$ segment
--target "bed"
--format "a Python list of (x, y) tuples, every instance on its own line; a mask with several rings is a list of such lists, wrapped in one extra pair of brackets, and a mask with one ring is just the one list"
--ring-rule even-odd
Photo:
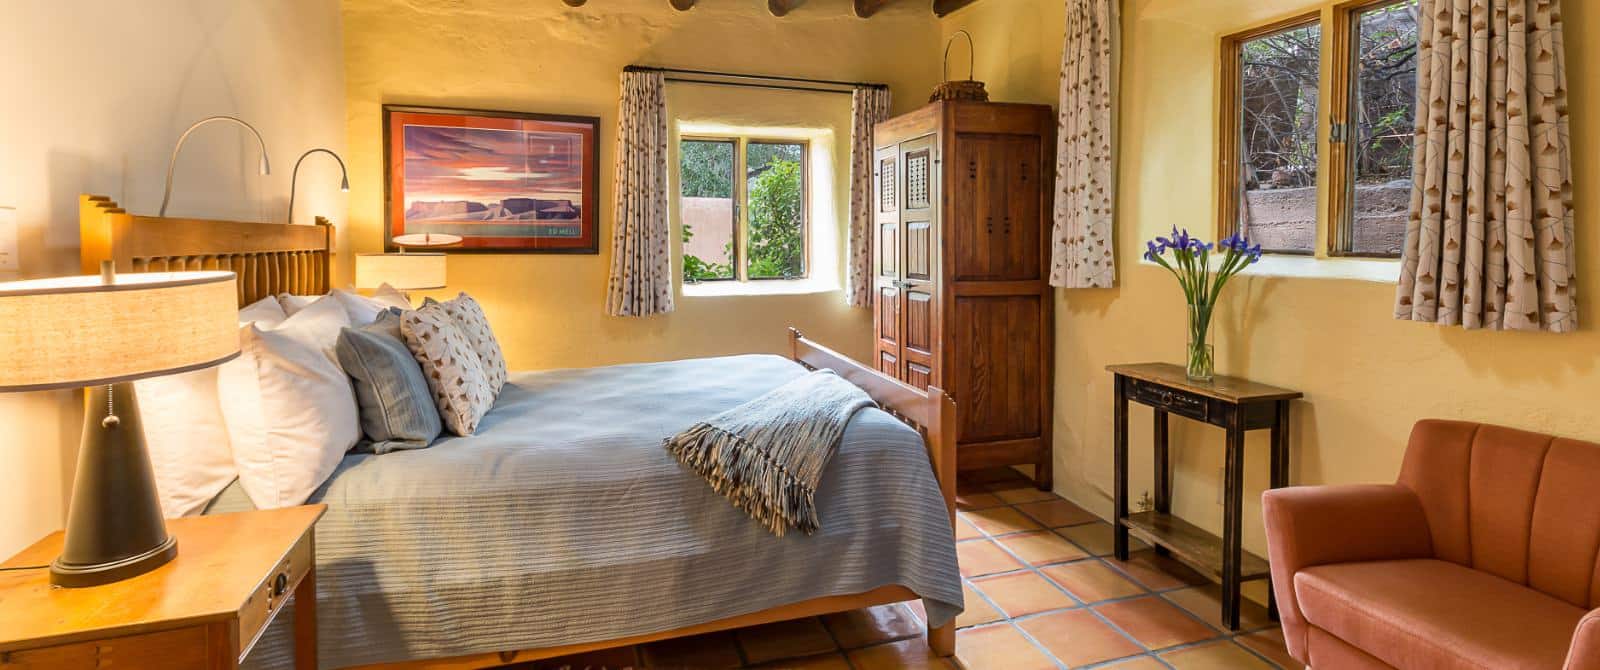
[[(789, 356), (755, 355), (516, 374), (475, 436), (443, 439), (427, 449), (378, 455), (351, 453), (311, 499), (331, 506), (317, 531), (319, 647), (322, 667), (451, 668), (490, 667), (921, 598), (929, 621), (928, 644), (941, 655), (953, 652), (953, 619), (963, 606), (951, 527), (954, 507), (954, 404), (939, 390), (918, 391), (792, 332)], [(805, 373), (808, 368), (830, 368), (869, 393), (880, 406), (853, 417), (817, 492), (822, 531), (773, 537), (659, 448), (663, 438)], [(221, 269), (239, 273), (240, 305), (277, 292), (327, 291), (333, 235), (329, 225), (297, 226), (131, 216), (104, 197), (83, 196), (80, 223), (86, 267), (111, 258), (122, 271)], [(289, 617), (279, 617), (249, 656), (250, 665), (281, 667), (290, 659)], [(250, 506), (236, 483), (210, 504), (208, 512), (236, 511)]]

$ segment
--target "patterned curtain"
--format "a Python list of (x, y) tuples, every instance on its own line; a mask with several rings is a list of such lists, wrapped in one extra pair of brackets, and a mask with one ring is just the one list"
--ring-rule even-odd
[(1115, 59), (1118, 47), (1118, 0), (1067, 0), (1065, 40), (1060, 76), (1059, 120), (1050, 285), (1069, 288), (1104, 288), (1114, 286), (1115, 270), (1112, 246), (1114, 219), (1114, 136), (1113, 115), (1116, 81)]
[(662, 72), (623, 72), (615, 156), (613, 239), (613, 252), (606, 306), (607, 314), (615, 316), (642, 316), (674, 311), (670, 252), (670, 226), (668, 214), (668, 133), (664, 94), (665, 78)]
[(1562, 24), (1558, 0), (1422, 0), (1413, 191), (1395, 313), (1397, 318), (1476, 328), (1571, 332), (1577, 328), (1574, 233)]
[(874, 145), (874, 125), (888, 118), (891, 99), (889, 89), (882, 87), (856, 86), (852, 94), (852, 106), (850, 215), (846, 288), (846, 301), (853, 307), (870, 308), (873, 300), (872, 277), (873, 213), (872, 188)]

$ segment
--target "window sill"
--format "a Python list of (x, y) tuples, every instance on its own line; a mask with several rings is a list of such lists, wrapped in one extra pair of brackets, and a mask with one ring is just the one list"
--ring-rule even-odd
[(711, 297), (813, 294), (840, 291), (838, 283), (811, 278), (792, 280), (755, 280), (743, 282), (731, 281), (716, 281), (682, 284), (682, 295), (686, 297)]
[[(1245, 269), (1240, 275), (1273, 278), (1305, 278), (1351, 280), (1393, 284), (1398, 282), (1401, 265), (1398, 259), (1343, 257), (1318, 258), (1309, 256), (1277, 255), (1263, 255), (1260, 261)], [(1140, 264), (1156, 267), (1161, 267), (1153, 262), (1141, 259)]]

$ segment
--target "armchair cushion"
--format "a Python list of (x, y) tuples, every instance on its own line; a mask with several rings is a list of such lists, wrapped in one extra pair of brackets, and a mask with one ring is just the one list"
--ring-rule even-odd
[(1296, 659), (1306, 659), (1307, 626), (1297, 601), (1293, 579), (1295, 573), (1312, 566), (1355, 561), (1431, 558), (1430, 532), (1419, 499), (1408, 489), (1398, 485), (1342, 485), (1338, 486), (1292, 487), (1265, 491), (1262, 499), (1270, 553), (1273, 589), (1280, 600), (1280, 611), (1287, 649)]
[(1294, 588), (1303, 616), (1311, 624), (1397, 668), (1490, 668), (1510, 670), (1560, 670), (1576, 627), (1587, 612), (1568, 603), (1498, 577), (1451, 562), (1425, 559), (1347, 563), (1309, 567), (1295, 575)]

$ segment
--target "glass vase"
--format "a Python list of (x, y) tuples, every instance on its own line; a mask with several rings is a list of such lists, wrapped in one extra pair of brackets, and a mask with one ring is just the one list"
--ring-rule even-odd
[(1214, 346), (1208, 341), (1210, 310), (1209, 306), (1188, 305), (1188, 337), (1186, 351), (1185, 370), (1188, 380), (1200, 382), (1211, 382), (1214, 377)]

